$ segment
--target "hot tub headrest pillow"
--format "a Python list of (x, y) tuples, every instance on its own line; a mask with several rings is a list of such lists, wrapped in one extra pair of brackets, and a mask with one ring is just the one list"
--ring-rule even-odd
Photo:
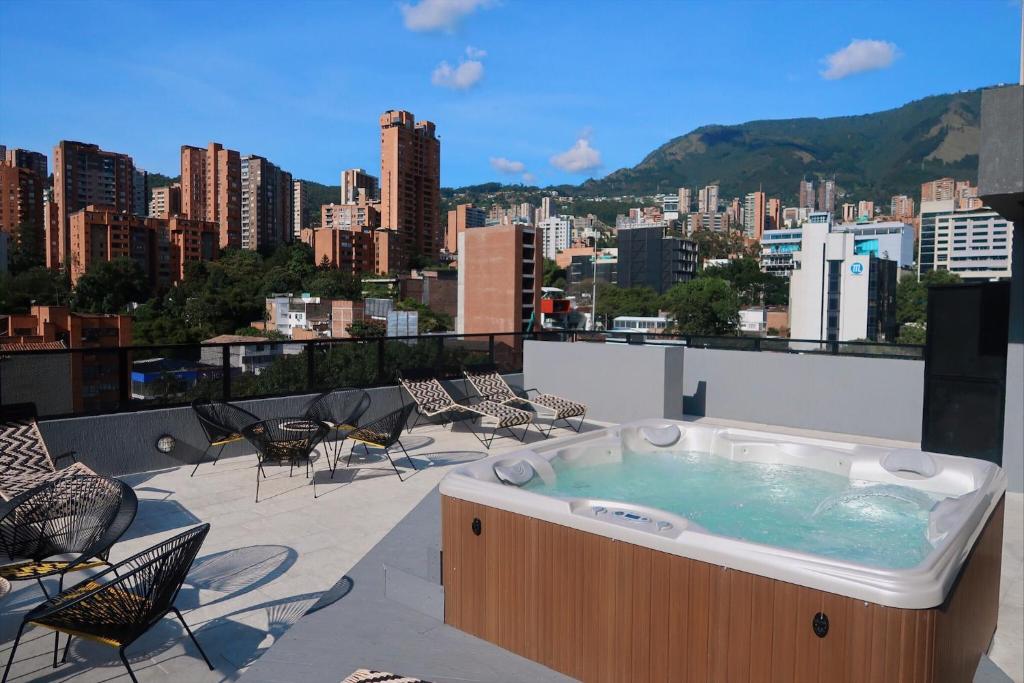
[(524, 459), (509, 464), (503, 463), (496, 464), (493, 468), (496, 477), (504, 484), (516, 486), (523, 486), (534, 478), (538, 473), (531, 463)]
[(938, 471), (938, 467), (934, 459), (929, 455), (925, 453), (908, 449), (896, 449), (885, 456), (881, 462), (882, 467), (891, 473), (902, 472), (910, 472), (927, 478), (935, 476)]
[(664, 447), (672, 446), (678, 441), (681, 436), (681, 432), (677, 425), (668, 425), (660, 427), (644, 426), (639, 429), (640, 436), (653, 446)]

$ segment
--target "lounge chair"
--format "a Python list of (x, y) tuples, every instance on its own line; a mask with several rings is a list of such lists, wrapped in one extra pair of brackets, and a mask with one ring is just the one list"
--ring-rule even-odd
[[(73, 636), (86, 639), (116, 648), (133, 682), (138, 682), (125, 654), (125, 648), (134, 642), (171, 611), (176, 615), (210, 670), (215, 669), (174, 603), (190, 568), (209, 530), (209, 524), (201, 524), (129, 558), (49, 599), (25, 614), (13, 644), (3, 678), (6, 683), (21, 636), (28, 625), (41, 626), (54, 630), (57, 640), (62, 632), (69, 635), (62, 661), (66, 661), (68, 650)], [(55, 643), (53, 666), (57, 668), (57, 647)]]
[[(3, 407), (3, 416), (0, 422), (0, 497), (7, 502), (18, 495), (50, 481), (70, 477), (96, 474), (91, 469), (76, 461), (74, 451), (66, 452), (52, 459), (39, 431), (34, 404), (16, 404)], [(57, 466), (64, 461), (66, 466)]]
[(338, 460), (341, 444), (353, 430), (357, 429), (360, 420), (371, 404), (371, 398), (365, 390), (352, 388), (326, 391), (310, 401), (304, 413), (307, 418), (322, 423), (328, 430), (328, 434), (334, 434), (334, 462), (331, 467), (332, 476)]
[[(538, 425), (538, 430), (547, 437), (559, 421), (565, 422), (566, 426), (577, 432), (581, 429), (587, 410), (587, 406), (552, 394), (542, 393), (534, 388), (517, 391), (511, 387), (499, 373), (493, 364), (480, 364), (463, 367), (463, 375), (482, 398), (499, 404), (536, 409), (541, 407), (552, 419), (546, 434)], [(568, 418), (580, 417), (578, 424), (574, 427)], [(531, 391), (537, 395), (530, 397)]]
[(202, 427), (208, 443), (189, 477), (193, 477), (212, 447), (219, 447), (213, 461), (215, 466), (226, 445), (243, 440), (242, 431), (248, 425), (258, 422), (260, 418), (241, 408), (225, 401), (212, 401), (208, 399), (195, 399), (191, 406)]
[[(383, 449), (393, 468), (401, 481), (405, 481), (390, 454), (390, 450), (395, 444), (399, 446), (414, 471), (418, 469), (408, 454), (400, 439), (403, 430), (414, 407), (414, 404), (405, 404), (400, 408), (350, 432), (347, 437), (353, 443), (345, 466), (350, 466), (352, 454), (356, 443), (361, 443), (365, 448), (372, 446)], [(332, 466), (331, 476), (333, 480), (335, 470)]]
[[(513, 406), (500, 403), (484, 398), (475, 400), (463, 398), (456, 399), (445, 389), (428, 369), (404, 370), (399, 375), (400, 384), (412, 398), (416, 406), (417, 418), (409, 428), (410, 432), (421, 420), (444, 426), (459, 421), (468, 421), (470, 430), (488, 450), (499, 431), (506, 431), (514, 438), (523, 441), (533, 419), (531, 413)], [(496, 422), (487, 438), (481, 437), (472, 427), (472, 421), (487, 417)], [(523, 426), (523, 437), (517, 437), (512, 427)]]

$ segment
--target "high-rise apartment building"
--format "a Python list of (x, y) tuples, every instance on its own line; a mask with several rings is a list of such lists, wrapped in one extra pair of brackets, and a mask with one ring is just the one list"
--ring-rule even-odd
[(181, 146), (181, 212), (186, 218), (218, 223), (220, 232), (220, 248), (241, 248), (241, 160), (238, 151), (224, 149), (221, 144), (212, 142), (205, 149), (191, 146)]
[(70, 252), (70, 215), (90, 205), (108, 207), (119, 213), (132, 213), (135, 196), (133, 191), (134, 167), (132, 158), (125, 154), (102, 150), (96, 145), (73, 141), (61, 141), (54, 147), (53, 160), (53, 202), (56, 206), (56, 221), (52, 226), (59, 234), (47, 236), (46, 243), (54, 248), (47, 248), (47, 266), (54, 269), (69, 264)]
[(373, 230), (381, 226), (380, 204), (376, 202), (357, 202), (346, 204), (331, 204), (321, 206), (321, 217), (320, 228), (353, 231)]
[(814, 212), (816, 199), (814, 185), (813, 181), (805, 180), (801, 180), (799, 188), (799, 199), (798, 206)]
[(92, 205), (71, 215), (70, 220), (71, 244), (71, 279), (74, 284), (96, 263), (126, 257), (135, 260), (147, 275), (153, 287), (165, 287), (182, 280), (187, 262), (212, 260), (218, 256), (219, 226), (212, 222), (193, 220), (178, 216), (167, 218), (146, 218)]
[(955, 198), (956, 182), (954, 178), (948, 177), (938, 179), (921, 184), (921, 202), (943, 201), (950, 200)]
[(915, 203), (913, 199), (906, 195), (896, 195), (891, 198), (890, 215), (898, 220), (911, 222), (915, 215)]
[[(0, 162), (0, 231), (8, 236), (7, 245), (9, 251), (14, 249), (22, 235), (20, 231), (21, 226), (27, 226), (32, 233), (35, 243), (33, 247), (39, 255), (44, 254), (46, 231), (43, 200), (45, 180), (32, 170), (24, 167), (18, 167), (6, 162)], [(14, 150), (9, 150), (8, 155)]]
[(266, 159), (255, 155), (241, 156), (241, 248), (254, 250), (275, 248), (292, 240), (294, 215), (293, 208), (293, 184), (291, 175)]
[(698, 197), (698, 213), (713, 213), (718, 211), (719, 199), (719, 185), (708, 185), (699, 190)]
[(175, 183), (169, 186), (157, 187), (152, 189), (152, 198), (149, 205), (149, 211), (148, 216), (156, 218), (169, 218), (173, 216), (181, 214), (181, 187), (180, 183)]
[(448, 212), (445, 242), (445, 249), (450, 254), (457, 253), (459, 236), (468, 228), (482, 227), (486, 224), (487, 214), (484, 209), (475, 207), (471, 204), (460, 204)]
[(857, 205), (853, 203), (844, 203), (842, 206), (842, 221), (845, 223), (851, 223), (857, 221)]
[(623, 288), (649, 287), (661, 295), (675, 284), (688, 281), (696, 277), (697, 253), (697, 244), (691, 240), (673, 236), (666, 236), (664, 228), (657, 227), (621, 228), (617, 233), (618, 262), (617, 267), (618, 286)]
[(47, 184), (48, 180), (48, 160), (46, 154), (18, 148), (10, 148), (0, 155), (0, 160), (6, 160), (7, 164), (13, 167), (26, 169), (35, 173), (39, 178), (44, 188)]
[(385, 112), (380, 118), (381, 136), (381, 227), (396, 233), (388, 239), (390, 251), (399, 262), (390, 264), (400, 269), (406, 267), (410, 259), (417, 255), (431, 261), (437, 258), (443, 241), (440, 228), (440, 142), (435, 134), (435, 125), (429, 121), (417, 121), (411, 112), (393, 110)]
[(766, 200), (766, 193), (759, 191), (758, 192), (748, 193), (745, 197), (743, 211), (743, 224), (745, 237), (753, 239), (760, 240), (766, 227), (766, 217), (767, 213)]
[(540, 222), (557, 215), (557, 206), (551, 196), (546, 196), (541, 199), (540, 214)]
[[(459, 237), (458, 251), (459, 255), (457, 321), (457, 332), (464, 334), (492, 332), (518, 332), (532, 330), (539, 322), (539, 308), (542, 280), (542, 261), (539, 251), (539, 231), (531, 226), (518, 223), (468, 228)], [(518, 339), (508, 339), (508, 344), (521, 344)]]
[(133, 171), (132, 196), (132, 213), (140, 216), (144, 216), (148, 215), (148, 203), (149, 185), (148, 172), (136, 167)]
[(860, 200), (857, 205), (857, 221), (865, 218), (869, 220), (874, 217), (874, 202), (867, 200)]
[(379, 199), (380, 193), (379, 179), (359, 168), (344, 170), (341, 175), (341, 204), (355, 203), (362, 200), (367, 201), (373, 201)]
[(308, 182), (296, 179), (293, 183), (293, 194), (292, 203), (293, 207), (292, 234), (293, 239), (297, 241), (300, 236), (302, 228), (308, 227), (313, 214), (312, 208), (310, 205), (308, 195)]
[(945, 270), (955, 273), (965, 280), (985, 280), (1009, 278), (1011, 274), (1011, 257), (1013, 245), (1013, 224), (994, 211), (986, 208), (959, 210), (956, 197), (941, 201), (922, 202), (920, 212), (920, 224), (918, 252), (918, 271), (919, 277), (933, 270)]
[(767, 200), (765, 228), (767, 230), (779, 229), (782, 225), (781, 219), (782, 205), (781, 201), (777, 198), (771, 198)]
[(681, 215), (689, 213), (692, 208), (692, 192), (691, 188), (686, 187), (678, 188), (678, 210)]
[(820, 183), (817, 192), (817, 210), (833, 213), (835, 208), (836, 193), (835, 188), (835, 183), (834, 179), (827, 179)]
[(978, 188), (971, 185), (970, 181), (957, 181), (955, 184), (955, 197), (957, 201), (957, 209), (963, 211), (981, 208), (984, 205), (978, 195)]
[(737, 228), (742, 227), (744, 222), (743, 215), (743, 206), (739, 197), (733, 197), (725, 211), (729, 226), (737, 226)]
[(314, 252), (314, 261), (318, 266), (325, 265), (348, 272), (356, 276), (375, 272), (375, 249), (374, 230), (369, 228), (362, 230), (337, 229), (328, 227), (304, 228), (300, 234), (301, 241), (311, 246)]
[(574, 222), (574, 217), (567, 215), (555, 215), (542, 220), (537, 226), (537, 233), (541, 242), (543, 256), (554, 261), (558, 252), (567, 249), (571, 246)]

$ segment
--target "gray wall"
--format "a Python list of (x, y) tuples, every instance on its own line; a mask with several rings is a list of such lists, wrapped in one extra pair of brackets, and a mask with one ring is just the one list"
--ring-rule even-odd
[(527, 341), (524, 351), (524, 378), (527, 385), (588, 403), (593, 418), (615, 422), (646, 417), (681, 417), (683, 413), (766, 424), (920, 442), (922, 414), (924, 362), (911, 360), (717, 350), (659, 346), (631, 346), (620, 344), (539, 342)]
[(588, 417), (598, 420), (618, 422), (651, 417), (677, 417), (682, 415), (682, 398), (679, 381), (683, 372), (683, 347), (627, 345), (623, 344), (545, 342), (527, 340), (524, 346), (523, 374), (525, 386), (588, 404)]
[(691, 414), (800, 428), (896, 439), (920, 443), (923, 403), (924, 362), (910, 360), (764, 352), (759, 353), (722, 350), (687, 348), (686, 368), (682, 384), (686, 413)]
[[(206, 445), (205, 436), (191, 409), (182, 407), (97, 416), (41, 421), (40, 429), (49, 450), (53, 456), (74, 449), (78, 454), (78, 459), (101, 474), (113, 476), (180, 466), (197, 462)], [(233, 402), (261, 418), (301, 414), (314, 394), (300, 396)], [(371, 420), (401, 406), (401, 397), (396, 386), (368, 389), (373, 402), (364, 419)], [(225, 447), (222, 458), (254, 453), (247, 442), (239, 442)], [(176, 439), (175, 449), (169, 454), (160, 453), (155, 446), (157, 439), (166, 433)], [(507, 381), (514, 386), (522, 386), (522, 376), (518, 374), (506, 375)], [(458, 381), (453, 387), (455, 391), (462, 391), (463, 383)]]

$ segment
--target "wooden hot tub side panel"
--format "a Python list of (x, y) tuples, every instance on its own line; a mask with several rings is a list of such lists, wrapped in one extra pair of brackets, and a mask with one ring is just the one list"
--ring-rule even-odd
[[(886, 607), (653, 550), (490, 507), (444, 496), (442, 500), (445, 623), (583, 681), (810, 681), (901, 681), (919, 683), (971, 681), (981, 653), (986, 650), (995, 628), (1002, 540), (1003, 503), (995, 509), (944, 606), (927, 610), (909, 610)], [(831, 628), (823, 639), (813, 634), (812, 621), (817, 612), (827, 613)], [(481, 520), (481, 535), (473, 534), (473, 519)]]

